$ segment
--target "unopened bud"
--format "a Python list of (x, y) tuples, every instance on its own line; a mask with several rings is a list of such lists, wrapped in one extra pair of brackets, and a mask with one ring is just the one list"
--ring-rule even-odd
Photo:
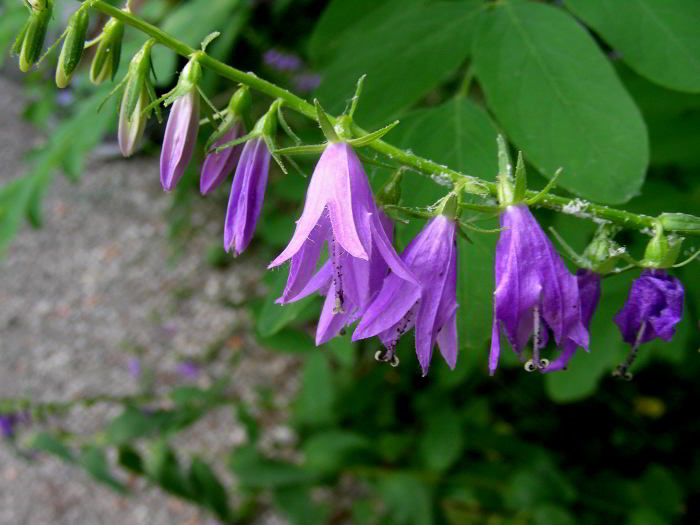
[(684, 237), (668, 235), (664, 232), (662, 227), (658, 225), (654, 235), (647, 245), (642, 263), (645, 267), (661, 269), (673, 266), (678, 257)]
[(101, 36), (91, 65), (90, 76), (90, 80), (95, 84), (101, 84), (106, 78), (113, 79), (118, 69), (120, 60), (122, 40), (124, 33), (124, 22), (113, 18), (106, 23)]
[(613, 271), (619, 259), (624, 255), (626, 250), (611, 238), (618, 230), (607, 225), (602, 225), (598, 229), (593, 239), (583, 252), (583, 258), (587, 263), (585, 267), (601, 275), (606, 275)]
[(88, 9), (82, 8), (76, 11), (71, 17), (68, 23), (67, 32), (59, 58), (56, 73), (56, 85), (60, 88), (64, 88), (69, 84), (73, 73), (81, 59), (83, 51), (88, 27), (89, 19)]
[(228, 106), (229, 114), (231, 115), (240, 116), (246, 113), (250, 108), (252, 101), (249, 88), (246, 86), (241, 86), (231, 97)]
[(700, 231), (700, 217), (682, 213), (664, 213), (659, 216), (659, 221), (665, 230), (690, 231)]
[(150, 38), (131, 60), (127, 76), (127, 81), (121, 104), (118, 131), (118, 140), (122, 154), (127, 157), (133, 154), (135, 148), (143, 134), (150, 111), (144, 112), (150, 100), (149, 77), (151, 49), (155, 41)]
[(399, 203), (401, 196), (401, 183), (403, 176), (403, 170), (399, 169), (391, 175), (389, 179), (380, 189), (376, 196), (376, 200), (382, 205), (396, 205)]
[(14, 54), (19, 54), (19, 67), (22, 72), (26, 72), (30, 70), (32, 66), (39, 58), (43, 45), (47, 29), (51, 16), (53, 4), (53, 0), (37, 0), (29, 4), (32, 7), (30, 16), (22, 30), (18, 36), (12, 49)]

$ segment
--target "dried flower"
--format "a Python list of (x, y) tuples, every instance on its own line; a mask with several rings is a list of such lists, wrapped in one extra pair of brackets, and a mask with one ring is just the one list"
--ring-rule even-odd
[(393, 272), (387, 276), (379, 293), (366, 310), (353, 335), (353, 340), (379, 335), (387, 350), (382, 356), (382, 360), (393, 361), (395, 357), (396, 345), (401, 336), (415, 326), (416, 330), (416, 353), (424, 375), (427, 373), (436, 341), (444, 358), (451, 368), (455, 367), (458, 353), (456, 315), (457, 308), (456, 293), (457, 261), (456, 224), (454, 220), (440, 214), (429, 221), (423, 229), (404, 250), (401, 259), (417, 278), (418, 283), (409, 283)]
[(576, 277), (570, 273), (525, 204), (507, 206), (501, 216), (500, 224), (503, 229), (496, 248), (494, 268), (495, 289), (493, 299), (493, 318), (491, 347), (489, 359), (489, 373), (494, 374), (497, 367), (500, 353), (500, 328), (502, 324), (509, 342), (517, 353), (521, 354), (528, 340), (534, 335), (532, 369), (546, 368), (547, 362), (539, 358), (539, 350), (546, 345), (548, 338), (548, 329), (552, 330), (557, 345), (572, 344), (588, 348), (588, 332), (582, 322), (580, 295)]

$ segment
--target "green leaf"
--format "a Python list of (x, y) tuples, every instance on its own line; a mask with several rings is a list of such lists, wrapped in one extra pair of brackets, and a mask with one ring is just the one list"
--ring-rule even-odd
[(303, 449), (306, 460), (305, 466), (312, 470), (324, 473), (332, 473), (340, 470), (351, 453), (371, 448), (369, 440), (364, 435), (342, 430), (330, 430), (314, 434), (305, 441)]
[(333, 405), (336, 393), (328, 358), (319, 350), (310, 355), (305, 362), (301, 380), (301, 389), (297, 397), (295, 405), (295, 413), (296, 421), (303, 424), (316, 425), (327, 423), (333, 420)]
[(318, 350), (313, 339), (307, 334), (301, 331), (290, 328), (284, 328), (272, 335), (264, 338), (258, 338), (259, 343), (268, 348), (282, 352), (289, 353), (296, 353), (307, 354)]
[(431, 412), (425, 415), (426, 427), (420, 438), (419, 451), (425, 465), (431, 470), (440, 471), (446, 470), (458, 460), (462, 453), (464, 446), (464, 442), (459, 415), (449, 406), (438, 408), (431, 405)]
[(533, 513), (533, 525), (575, 525), (576, 522), (569, 512), (560, 507), (545, 504), (536, 508)]
[(383, 477), (379, 482), (378, 490), (389, 513), (395, 522), (403, 524), (424, 525), (432, 525), (434, 521), (430, 491), (426, 486), (412, 475), (405, 473), (397, 473)]
[(279, 461), (268, 460), (260, 456), (253, 446), (245, 446), (234, 450), (231, 457), (231, 468), (243, 487), (254, 489), (263, 488), (271, 488), (309, 483), (317, 478), (317, 474), (292, 464)]
[(97, 480), (109, 486), (115, 490), (123, 494), (127, 493), (127, 488), (111, 474), (109, 466), (105, 454), (103, 450), (94, 446), (89, 446), (85, 448), (79, 461), (83, 468)]
[(73, 462), (74, 458), (70, 448), (59, 439), (52, 435), (45, 432), (40, 432), (31, 439), (31, 449), (38, 450), (50, 453), (68, 462)]
[[(238, 21), (233, 12), (243, 8), (244, 1), (236, 0), (195, 0), (188, 2), (182, 3), (176, 8), (171, 10), (160, 26), (162, 30), (198, 50), (201, 41), (209, 34), (214, 31), (222, 31), (223, 37), (230, 42), (232, 31), (237, 33), (240, 27), (239, 23), (230, 24), (231, 20)], [(166, 85), (173, 81), (177, 57), (173, 51), (163, 46), (155, 46), (152, 53), (153, 64), (159, 84)]]
[(0, 189), (0, 255), (4, 254), (5, 249), (12, 239), (14, 238), (31, 202), (31, 199), (37, 185), (37, 176), (23, 176), (23, 177), (13, 180)]
[(274, 494), (276, 506), (285, 513), (293, 525), (312, 525), (324, 523), (326, 522), (325, 518), (327, 514), (326, 510), (313, 503), (311, 497), (309, 486), (302, 485), (300, 486), (289, 486), (277, 488)]
[(158, 421), (154, 416), (136, 408), (127, 407), (123, 412), (108, 424), (105, 431), (107, 436), (108, 442), (114, 444), (122, 444), (152, 433), (156, 431), (158, 427)]
[(121, 445), (118, 449), (118, 463), (125, 468), (136, 473), (142, 474), (144, 473), (143, 462), (139, 453), (139, 452), (129, 445)]
[[(393, 140), (402, 147), (410, 148), (416, 153), (469, 174), (473, 174), (491, 181), (495, 180), (497, 169), (497, 149), (496, 145), (497, 129), (483, 108), (464, 98), (456, 98), (436, 108), (415, 111), (403, 118), (396, 130), (392, 131)], [(458, 316), (460, 346), (479, 350), (490, 336), (489, 331), (483, 329), (491, 320), (492, 272), (492, 255), (498, 235), (471, 234), (473, 245), (460, 238), (459, 243)], [(402, 204), (408, 206), (424, 206), (432, 204), (446, 193), (446, 188), (421, 175), (406, 172), (402, 186)], [(422, 225), (420, 221), (413, 220), (408, 226), (397, 225), (397, 234), (403, 246), (416, 234)], [(474, 223), (483, 228), (497, 227), (497, 220)], [(477, 356), (476, 352), (471, 352), (468, 357)], [(469, 216), (465, 215), (463, 219), (468, 220)]]
[(700, 2), (693, 0), (638, 0), (630, 1), (580, 0), (565, 0), (566, 6), (591, 27), (616, 51), (620, 53), (622, 60), (641, 75), (663, 86), (680, 91), (700, 92)]
[(228, 503), (228, 496), (224, 487), (207, 463), (198, 458), (194, 458), (190, 466), (189, 479), (194, 499), (210, 509), (221, 519), (228, 521), (231, 513)]
[(311, 304), (318, 298), (310, 296), (299, 301), (284, 305), (275, 304), (276, 299), (282, 295), (287, 279), (287, 272), (283, 270), (274, 272), (269, 272), (265, 277), (265, 281), (269, 288), (265, 302), (258, 316), (256, 325), (257, 331), (263, 338), (275, 334), (288, 324), (293, 321)]
[(192, 498), (191, 487), (187, 478), (181, 469), (176, 456), (174, 452), (165, 440), (159, 440), (153, 444), (150, 453), (146, 458), (145, 469), (150, 479), (169, 492), (185, 498)]
[(333, 0), (327, 6), (319, 19), (309, 40), (308, 51), (311, 58), (318, 65), (325, 62), (343, 45), (349, 40), (358, 39), (366, 32), (379, 26), (397, 11), (420, 4), (424, 4), (427, 0), (354, 0), (350, 3), (346, 0)]
[(455, 3), (438, 3), (406, 9), (402, 8), (386, 18), (383, 24), (371, 29), (360, 28), (363, 38), (346, 40), (329, 66), (323, 71), (323, 81), (316, 93), (326, 107), (334, 114), (343, 111), (345, 98), (352, 96), (356, 81), (362, 74), (368, 74), (357, 110), (356, 120), (365, 126), (374, 127), (385, 124), (387, 120), (409, 106), (452, 74), (468, 55), (471, 29), (474, 21), (483, 4), (477, 0)]
[(544, 4), (519, 0), (503, 0), (481, 18), (473, 46), (474, 63), (476, 74), (485, 92), (489, 106), (511, 139), (538, 171), (551, 178), (558, 168), (564, 168), (558, 185), (583, 197), (607, 203), (625, 202), (637, 193), (643, 181), (649, 155), (646, 128), (639, 111), (617, 77), (611, 65), (588, 33), (571, 17), (556, 8)]

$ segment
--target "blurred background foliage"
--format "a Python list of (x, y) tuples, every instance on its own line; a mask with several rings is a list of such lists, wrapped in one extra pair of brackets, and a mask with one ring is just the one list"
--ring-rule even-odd
[[(273, 304), (287, 278), (283, 272), (267, 272), (267, 296), (250, 300), (258, 341), (269, 349), (297, 354), (304, 363), (290, 423), (301, 436), (294, 450), (269, 458), (259, 450), (258, 412), (227, 395), (225, 377), (210, 388), (178, 387), (168, 394), (168, 409), (154, 408), (148, 394), (118, 400), (124, 411), (92, 439), (75, 440), (53, 424), (16, 442), (58, 456), (119, 491), (127, 492), (122, 472), (143, 476), (164, 490), (200, 505), (223, 523), (249, 523), (269, 501), (295, 524), (518, 524), (551, 525), (615, 523), (645, 525), (700, 522), (700, 454), (696, 445), (700, 424), (697, 418), (700, 284), (696, 263), (675, 272), (686, 286), (685, 317), (670, 345), (656, 341), (642, 347), (632, 383), (613, 380), (609, 374), (628, 351), (611, 319), (623, 303), (635, 272), (605, 278), (601, 303), (591, 326), (591, 353), (578, 352), (569, 370), (546, 375), (526, 374), (511, 351), (494, 379), (486, 375), (486, 354), (491, 316), (491, 259), (497, 236), (473, 234), (471, 243), (460, 240), (460, 358), (454, 372), (436, 358), (427, 377), (420, 377), (410, 336), (400, 344), (401, 367), (392, 368), (372, 360), (379, 342), (353, 343), (344, 335), (316, 349), (311, 338), (320, 306), (318, 296), (284, 307)], [(215, 57), (304, 94), (311, 74), (322, 79), (314, 94), (333, 113), (342, 111), (360, 74), (368, 74), (356, 119), (361, 126), (374, 129), (397, 117), (402, 121), (385, 139), (453, 168), (493, 181), (496, 170), (496, 133), (503, 132), (528, 161), (531, 186), (541, 187), (560, 165), (565, 168), (558, 191), (652, 215), (667, 211), (700, 213), (700, 32), (700, 3), (690, 0), (620, 2), (503, 0), (489, 5), (481, 0), (182, 0), (135, 2), (138, 14), (195, 48), (210, 31), (222, 31), (208, 50)], [(25, 78), (30, 101), (24, 116), (46, 132), (47, 141), (28, 156), (28, 172), (0, 189), (0, 249), (6, 249), (25, 217), (35, 226), (42, 224), (41, 199), (56, 172), (78, 182), (88, 153), (114, 141), (116, 102), (95, 111), (112, 86), (95, 88), (87, 82), (87, 59), (68, 90), (58, 92), (51, 84), (55, 55)], [(255, 246), (244, 255), (265, 264), (289, 240), (308, 182), (301, 175), (272, 172)], [(183, 456), (168, 445), (172, 437), (213, 408), (228, 404), (246, 428), (248, 440), (213, 468), (203, 458)], [(174, 194), (170, 217), (174, 247), (188, 234), (188, 203), (196, 197), (198, 169), (195, 164)], [(574, 217), (537, 210), (542, 226), (552, 226), (580, 252), (591, 238), (595, 224)], [(445, 188), (426, 177), (407, 172), (403, 184), (403, 205), (425, 206), (444, 194)], [(4, 0), (0, 22), (0, 48), (7, 50), (27, 13), (20, 1)], [(182, 58), (156, 45), (154, 63), (160, 93), (173, 86)], [(36, 423), (71, 407), (5, 399), (0, 412), (27, 411)], [(203, 89), (218, 106), (224, 105), (235, 86), (205, 71)], [(301, 69), (293, 72), (276, 69), (262, 58), (269, 48), (301, 57)], [(128, 28), (118, 79), (145, 36)], [(307, 143), (320, 141), (318, 128), (290, 113), (289, 122)], [(57, 37), (74, 5), (58, 1), (50, 32)], [(236, 506), (215, 471), (229, 468), (238, 479)], [(640, 258), (646, 236), (625, 231), (618, 239)], [(397, 244), (402, 248), (421, 226), (420, 220), (397, 225)], [(151, 122), (145, 154), (157, 152), (163, 128)], [(209, 253), (211, 263), (226, 271), (236, 264), (220, 248)], [(386, 181), (388, 170), (367, 166), (374, 187)], [(271, 101), (256, 95), (255, 111), (260, 114)], [(107, 20), (92, 13), (91, 35)], [(301, 171), (311, 173), (314, 159), (301, 159)], [(224, 194), (211, 199), (212, 206), (224, 206)]]

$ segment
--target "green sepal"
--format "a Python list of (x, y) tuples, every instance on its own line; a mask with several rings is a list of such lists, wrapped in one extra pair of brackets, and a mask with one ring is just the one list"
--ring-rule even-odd
[(348, 115), (351, 119), (353, 117), (355, 112), (362, 92), (364, 81), (367, 75), (363, 74), (357, 81), (355, 93), (351, 101), (351, 105), (349, 110)]
[(518, 150), (518, 153), (515, 170), (514, 202), (517, 203), (524, 201), (527, 188), (527, 177), (522, 152)]
[(478, 233), (483, 233), (488, 234), (499, 233), (503, 231), (508, 228), (500, 228), (486, 229), (477, 227), (472, 225), (468, 222), (463, 221), (459, 221), (458, 225), (462, 228), (465, 228)]
[(59, 57), (56, 75), (56, 83), (59, 88), (66, 87), (70, 81), (73, 73), (77, 67), (83, 54), (89, 21), (89, 11), (84, 5), (74, 13), (69, 20), (65, 39)]
[(329, 142), (339, 142), (339, 138), (325, 111), (323, 109), (318, 99), (314, 99), (314, 104), (316, 108), (317, 116), (318, 121), (324, 135)]
[(315, 145), (305, 145), (288, 147), (274, 150), (276, 154), (283, 155), (300, 155), (317, 154), (323, 152), (327, 146), (327, 144), (317, 144)]
[[(123, 99), (123, 103), (127, 104), (126, 109), (127, 115), (132, 115), (140, 97), (145, 84), (149, 82), (149, 78), (151, 58), (151, 49), (155, 43), (155, 39), (149, 39), (135, 55), (130, 62), (127, 74), (127, 83)], [(149, 105), (142, 113), (148, 115), (152, 105)]]
[[(248, 141), (261, 136), (261, 134), (257, 132), (252, 132), (234, 140), (221, 145), (216, 147), (214, 151), (219, 152), (226, 149), (230, 148)], [(205, 151), (209, 151), (208, 147)]]
[(392, 123), (378, 130), (358, 138), (351, 139), (347, 141), (351, 146), (356, 147), (363, 147), (368, 145), (375, 141), (380, 139), (390, 131), (400, 122), (397, 120)]
[(407, 216), (412, 217), (426, 219), (431, 219), (437, 215), (437, 210), (431, 207), (432, 208), (419, 209), (421, 208), (411, 208), (395, 205), (386, 205), (382, 208), (388, 213), (392, 213), (396, 214), (397, 212)]
[(563, 170), (562, 168), (558, 168), (554, 174), (551, 180), (547, 183), (545, 187), (533, 197), (525, 201), (528, 206), (535, 205), (543, 199), (546, 198), (550, 190), (555, 186), (557, 181)]
[(497, 137), (498, 157), (498, 173), (497, 177), (498, 183), (498, 200), (501, 205), (506, 206), (514, 203), (514, 183), (512, 171), (512, 166), (507, 144), (504, 137), (500, 133)]
[(214, 40), (219, 37), (221, 33), (219, 31), (215, 31), (207, 35), (201, 43), (201, 48), (202, 52), (206, 51), (207, 46)]
[(389, 179), (379, 190), (376, 195), (376, 199), (379, 204), (383, 206), (390, 205), (395, 205), (399, 203), (401, 196), (401, 182), (403, 178), (403, 173), (406, 168), (400, 168), (391, 175)]

